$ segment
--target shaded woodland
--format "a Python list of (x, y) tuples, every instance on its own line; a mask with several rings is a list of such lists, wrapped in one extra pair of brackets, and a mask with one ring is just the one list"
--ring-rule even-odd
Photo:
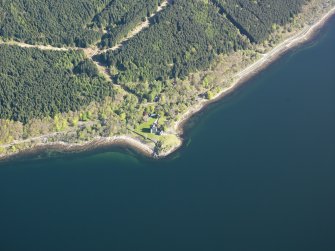
[(180, 0), (168, 7), (162, 12), (157, 15), (151, 20), (152, 24), (149, 28), (145, 30), (125, 44), (120, 50), (110, 52), (100, 56), (99, 60), (110, 66), (114, 75), (114, 79), (119, 83), (144, 81), (163, 80), (174, 78), (182, 78), (186, 76), (191, 72), (202, 70), (208, 67), (216, 55), (246, 48), (247, 44), (246, 40), (240, 36), (236, 27), (223, 15), (219, 13), (219, 9), (214, 6), (203, 1), (195, 0)]
[(54, 115), (59, 113), (77, 110), (93, 101), (102, 101), (104, 97), (112, 95), (111, 85), (99, 75), (95, 65), (90, 61), (84, 59), (83, 53), (72, 51), (65, 52), (43, 51), (36, 49), (25, 49), (15, 46), (0, 45), (0, 118), (13, 120), (27, 123), (31, 118), (49, 116), (53, 117)]
[(214, 4), (220, 7), (222, 13), (226, 14), (228, 19), (238, 27), (243, 34), (247, 36), (253, 42), (261, 42), (267, 38), (275, 26), (276, 25), (283, 25), (292, 20), (292, 19), (301, 9), (302, 5), (309, 0), (263, 0), (259, 1), (253, 0), (212, 0)]
[[(130, 1), (108, 0), (38, 0), (2, 0), (0, 3), (0, 36), (9, 39), (13, 39), (26, 42), (32, 44), (38, 43), (49, 44), (60, 47), (65, 45), (69, 46), (86, 47), (102, 40), (103, 45), (113, 44), (124, 35), (144, 18), (152, 13), (156, 10), (160, 0), (134, 0)], [(109, 30), (105, 35), (103, 29)]]
[[(108, 67), (114, 83), (119, 84), (141, 102), (152, 101), (164, 92), (168, 93), (168, 100), (173, 100), (173, 90), (184, 94), (189, 89), (199, 89), (193, 80), (188, 82), (189, 88), (185, 85), (179, 90), (177, 84), (187, 80), (192, 74), (209, 69), (218, 55), (227, 54), (232, 52), (249, 48), (250, 42), (259, 43), (265, 40), (276, 26), (290, 22), (308, 0), (174, 0), (165, 9), (150, 19), (150, 26), (125, 43), (120, 49), (97, 55), (94, 59)], [(93, 101), (102, 102), (106, 96), (113, 96), (112, 86), (100, 74), (95, 64), (80, 51), (61, 52), (22, 48), (0, 44), (0, 118), (26, 123), (33, 118), (40, 118), (70, 111), (78, 111)], [(0, 36), (2, 40), (12, 39), (32, 44), (49, 44), (55, 46), (69, 46), (84, 47), (95, 45), (105, 48), (112, 47), (142, 22), (154, 13), (163, 0), (57, 0), (1, 0), (0, 5)], [(128, 104), (116, 113), (129, 117), (136, 109)], [(181, 105), (185, 106), (183, 99), (168, 103), (178, 108), (171, 116), (175, 116)], [(163, 110), (167, 114), (174, 110), (166, 104)], [(127, 117), (127, 121), (136, 120)]]
[(143, 21), (156, 11), (162, 0), (133, 0), (131, 1), (111, 1), (104, 10), (95, 16), (93, 20), (95, 25), (100, 28), (104, 28), (107, 32), (107, 33), (103, 35), (100, 45), (101, 48), (108, 47), (112, 47), (119, 41), (128, 34), (129, 31), (133, 29), (142, 21)]

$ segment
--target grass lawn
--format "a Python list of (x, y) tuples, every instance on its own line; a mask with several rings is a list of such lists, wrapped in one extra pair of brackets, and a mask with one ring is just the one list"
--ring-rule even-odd
[(172, 134), (165, 134), (167, 135), (162, 135), (160, 139), (162, 143), (162, 148), (164, 151), (168, 151), (169, 150), (173, 147), (179, 145), (180, 141), (180, 140), (176, 135)]
[[(150, 127), (156, 120), (156, 118), (152, 118), (150, 117), (147, 122), (145, 122), (141, 124), (136, 128), (135, 132), (142, 135), (143, 137), (157, 141), (157, 140), (161, 140), (162, 136), (158, 135), (157, 135), (150, 133)], [(164, 116), (159, 119), (159, 125), (164, 124), (166, 120), (166, 119)]]
[(147, 122), (144, 122), (137, 127), (135, 131), (140, 134), (141, 134), (146, 137), (148, 137), (153, 134), (150, 133), (150, 126), (154, 123), (156, 119), (154, 118), (149, 118)]
[[(141, 135), (146, 138), (155, 141), (161, 141), (162, 143), (162, 150), (167, 151), (173, 147), (180, 144), (180, 140), (176, 135), (172, 134), (168, 134), (158, 135), (150, 133), (150, 127), (156, 120), (156, 118), (149, 118), (148, 121), (141, 124), (137, 127), (135, 131), (136, 133)], [(166, 120), (166, 118), (162, 116), (159, 120), (159, 124), (163, 124)]]

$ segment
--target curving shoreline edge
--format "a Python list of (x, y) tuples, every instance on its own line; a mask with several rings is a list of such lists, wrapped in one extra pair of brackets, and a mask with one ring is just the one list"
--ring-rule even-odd
[(158, 155), (155, 154), (155, 149), (137, 139), (127, 135), (114, 136), (106, 138), (102, 137), (98, 137), (88, 142), (75, 144), (61, 142), (47, 143), (40, 143), (29, 149), (27, 149), (17, 153), (6, 155), (0, 155), (0, 160), (3, 160), (20, 155), (20, 154), (33, 153), (39, 150), (51, 149), (52, 148), (61, 149), (62, 152), (74, 152), (92, 150), (104, 146), (112, 146), (116, 145), (125, 147), (128, 146), (140, 153), (148, 157), (152, 157), (158, 159), (164, 158), (176, 151), (183, 145), (184, 141), (182, 137), (184, 132), (184, 128), (188, 121), (196, 114), (209, 105), (220, 100), (232, 92), (238, 87), (257, 74), (265, 69), (271, 64), (281, 57), (283, 54), (296, 47), (303, 44), (312, 39), (319, 29), (323, 27), (326, 23), (335, 13), (335, 7), (333, 7), (318, 20), (314, 23), (297, 32), (296, 34), (280, 43), (256, 61), (246, 67), (235, 75), (233, 83), (228, 87), (219, 92), (212, 100), (202, 100), (195, 105), (189, 108), (174, 125), (173, 128), (179, 139), (179, 144), (168, 151), (163, 152)]
[[(264, 70), (274, 62), (286, 53), (292, 49), (304, 44), (314, 38), (316, 34), (326, 23), (335, 13), (335, 7), (331, 9), (317, 21), (313, 24), (303, 29), (298, 32), (293, 36), (283, 41), (276, 46), (257, 60), (235, 75), (233, 83), (228, 87), (219, 92), (213, 99), (204, 101), (200, 101), (199, 103), (192, 107), (185, 113), (182, 116), (180, 120), (176, 122), (174, 128), (177, 132), (178, 136), (182, 135), (184, 131), (184, 127), (190, 118), (207, 106), (220, 100), (227, 95), (231, 93), (237, 88), (242, 85), (260, 72)], [(173, 150), (163, 156), (164, 157), (178, 149)]]

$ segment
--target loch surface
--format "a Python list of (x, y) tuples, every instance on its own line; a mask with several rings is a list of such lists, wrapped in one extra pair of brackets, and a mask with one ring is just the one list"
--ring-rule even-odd
[(127, 251), (218, 250), (297, 251), (334, 250), (335, 242), (335, 18), (331, 19), (313, 40), (290, 52), (221, 101), (207, 108), (187, 125), (184, 147), (168, 158), (160, 161), (150, 160), (128, 149), (111, 147), (83, 153), (71, 154), (40, 153), (0, 163), (0, 251), (104, 250)]

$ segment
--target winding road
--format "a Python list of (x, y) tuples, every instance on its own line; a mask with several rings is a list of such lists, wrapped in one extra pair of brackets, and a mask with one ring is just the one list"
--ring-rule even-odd
[(132, 30), (128, 34), (128, 35), (111, 48), (104, 49), (100, 49), (96, 46), (86, 48), (74, 47), (56, 47), (49, 45), (41, 45), (35, 44), (37, 45), (28, 44), (23, 42), (15, 41), (0, 41), (0, 45), (3, 44), (17, 46), (24, 48), (36, 48), (41, 50), (58, 51), (81, 50), (85, 53), (86, 57), (94, 61), (100, 73), (109, 81), (112, 81), (109, 73), (108, 68), (93, 60), (94, 56), (105, 53), (109, 51), (114, 51), (119, 49), (123, 47), (126, 42), (150, 26), (150, 19), (154, 17), (165, 9), (169, 5), (173, 3), (173, 0), (164, 0), (161, 4), (151, 16), (144, 21), (139, 24)]
[(84, 51), (86, 56), (92, 59), (96, 55), (108, 52), (109, 51), (114, 51), (122, 47), (124, 43), (132, 38), (150, 26), (150, 19), (154, 17), (165, 9), (168, 5), (172, 4), (172, 0), (164, 0), (154, 13), (148, 18), (146, 20), (139, 24), (132, 30), (128, 34), (128, 35), (117, 44), (111, 48), (103, 49), (99, 49), (96, 45), (88, 48), (72, 47), (56, 47), (49, 45), (41, 45), (37, 44), (35, 45), (22, 42), (14, 41), (1, 41), (0, 39), (0, 44), (13, 45), (18, 46), (24, 48), (36, 48), (41, 50), (58, 51), (80, 50)]

